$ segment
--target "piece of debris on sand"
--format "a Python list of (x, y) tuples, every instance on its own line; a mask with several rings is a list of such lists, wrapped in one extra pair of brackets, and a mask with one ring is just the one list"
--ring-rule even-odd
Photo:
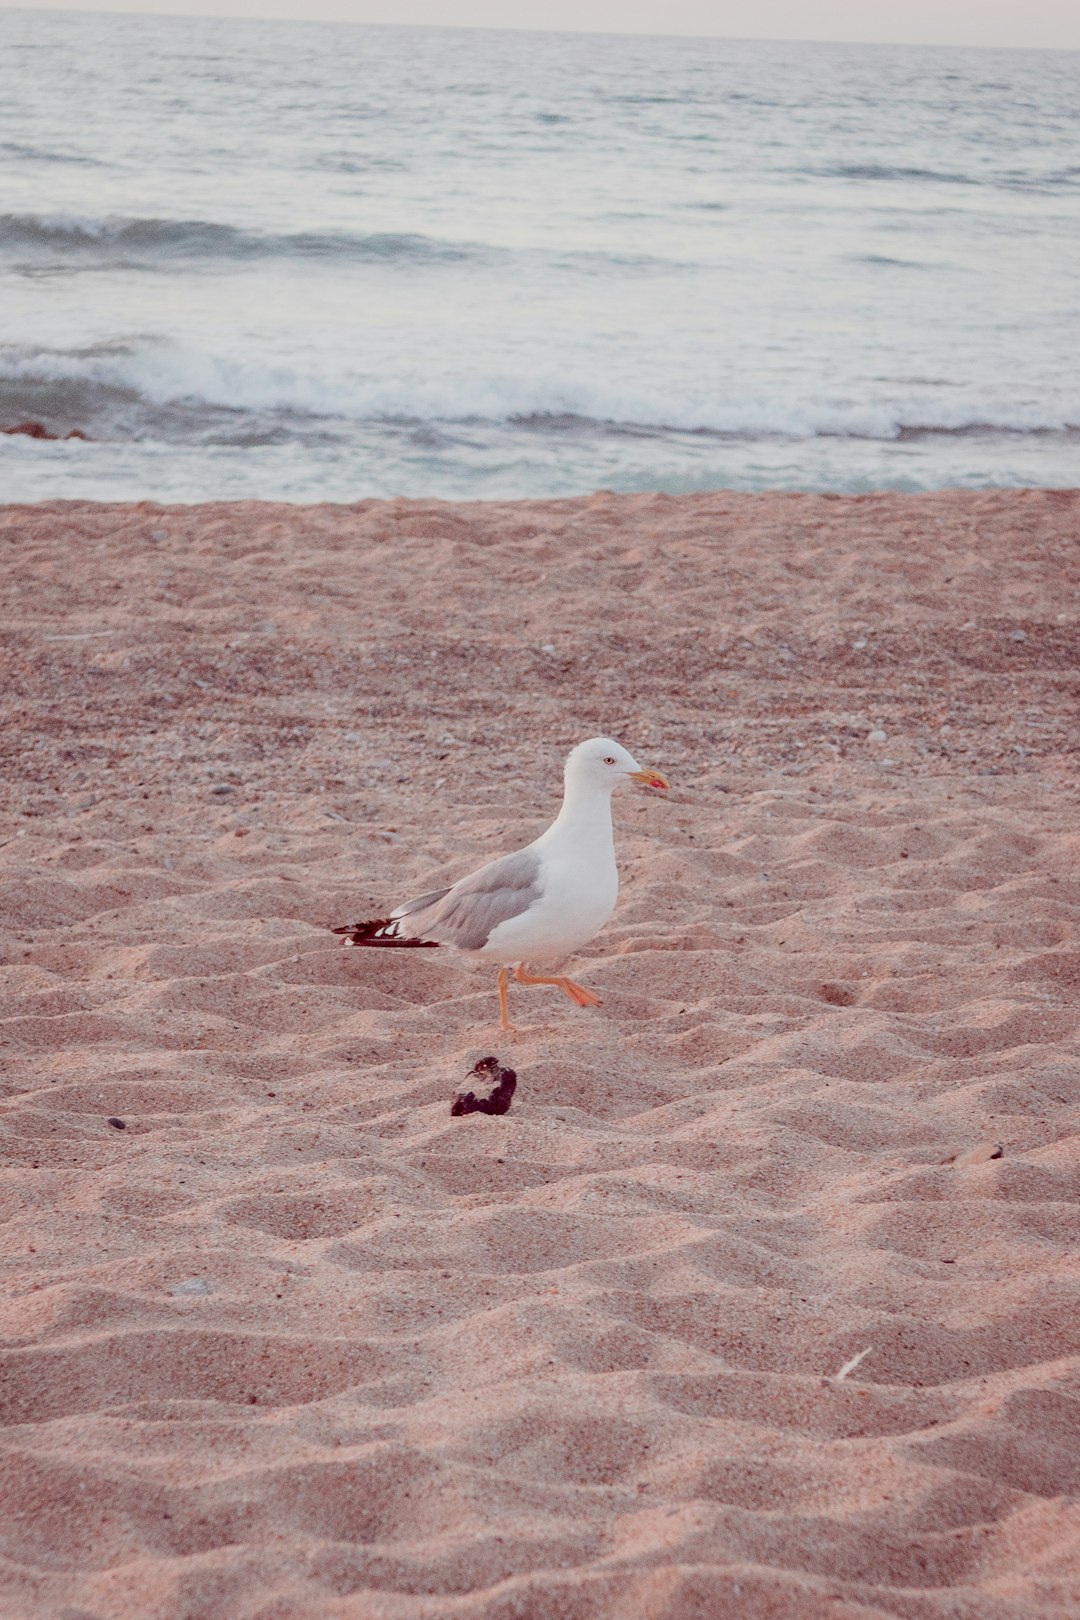
[[(514, 1070), (501, 1067), (494, 1055), (479, 1059), (470, 1072), (466, 1083), (475, 1080), (475, 1089), (463, 1089), (454, 1094), (451, 1105), (451, 1116), (459, 1116), (477, 1112), (493, 1115), (508, 1113), (518, 1080)], [(476, 1093), (486, 1087), (491, 1087), (483, 1096)]]

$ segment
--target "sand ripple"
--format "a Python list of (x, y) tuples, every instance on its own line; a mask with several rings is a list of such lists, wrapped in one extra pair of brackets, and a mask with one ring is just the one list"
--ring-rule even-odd
[[(1080, 1193), (1077, 821), (1066, 775), (1075, 745), (1075, 624), (1061, 616), (1075, 498), (1014, 495), (920, 499), (610, 498), (527, 508), (10, 509), (0, 520), (24, 607), (12, 631), (5, 747), (23, 739), (0, 837), (0, 1036), (3, 1040), (0, 1577), (11, 1620), (625, 1620), (873, 1620), (1061, 1620), (1080, 1611)], [(626, 887), (617, 917), (580, 968), (605, 1005), (583, 1014), (544, 991), (518, 995), (519, 1042), (496, 1039), (492, 977), (444, 960), (348, 951), (325, 925), (475, 860), (542, 819), (561, 747), (603, 722), (676, 780), (671, 800), (622, 806)], [(520, 1075), (511, 1113), (450, 1119), (450, 1095), (488, 1050)], [(593, 622), (557, 572), (570, 547), (592, 596)]]

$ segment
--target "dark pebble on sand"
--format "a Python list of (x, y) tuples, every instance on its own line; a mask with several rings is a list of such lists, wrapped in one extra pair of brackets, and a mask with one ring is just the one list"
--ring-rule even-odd
[(107, 1120), (108, 1125), (118, 1130), (126, 1130), (126, 1123), (123, 1119), (116, 1117), (109, 1117)]

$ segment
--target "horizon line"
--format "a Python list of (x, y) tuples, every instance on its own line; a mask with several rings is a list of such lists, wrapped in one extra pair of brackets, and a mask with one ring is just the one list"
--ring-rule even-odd
[(341, 16), (288, 16), (220, 10), (150, 10), (137, 6), (75, 6), (46, 2), (34, 7), (0, 1), (0, 10), (35, 15), (54, 13), (76, 16), (114, 16), (152, 20), (213, 21), (294, 26), (316, 25), (437, 32), (555, 36), (609, 39), (659, 39), (780, 45), (835, 46), (942, 51), (963, 50), (1049, 54), (1079, 54), (1080, 45), (987, 44), (964, 41), (887, 40), (846, 37), (817, 38), (794, 35), (758, 35), (735, 33), (702, 33), (682, 31), (579, 28), (505, 24), (379, 21)]

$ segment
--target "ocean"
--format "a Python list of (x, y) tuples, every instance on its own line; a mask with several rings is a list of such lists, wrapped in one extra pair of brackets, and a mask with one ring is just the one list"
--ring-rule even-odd
[(31, 419), (72, 440), (0, 436), (0, 501), (258, 498), (347, 501), (373, 496), (532, 497), (610, 490), (857, 490), (1080, 484), (1080, 54), (456, 30), (0, 10), (0, 428)]

